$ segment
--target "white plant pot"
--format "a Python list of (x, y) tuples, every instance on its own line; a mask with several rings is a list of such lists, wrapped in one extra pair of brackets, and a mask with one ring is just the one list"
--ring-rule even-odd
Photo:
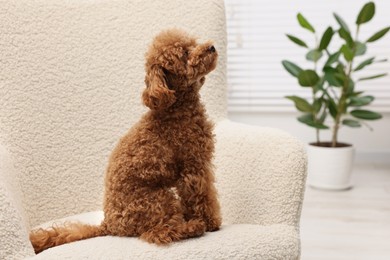
[(351, 175), (354, 157), (354, 147), (351, 145), (343, 147), (335, 147), (337, 148), (317, 146), (309, 144), (307, 148), (308, 158), (308, 182), (309, 186), (320, 189), (337, 190), (343, 190), (351, 188)]

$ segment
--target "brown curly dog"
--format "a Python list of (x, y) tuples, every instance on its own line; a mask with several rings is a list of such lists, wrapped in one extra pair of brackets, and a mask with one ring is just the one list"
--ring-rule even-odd
[(196, 40), (180, 30), (175, 29), (162, 32), (155, 38), (146, 55), (146, 87), (142, 96), (144, 104), (151, 109), (129, 131), (120, 141), (110, 157), (105, 183), (104, 220), (100, 226), (93, 226), (80, 223), (74, 223), (46, 230), (40, 229), (31, 232), (30, 239), (37, 253), (51, 247), (78, 240), (107, 235), (122, 236), (137, 236), (151, 243), (164, 244), (182, 239), (199, 236), (205, 232), (218, 230), (221, 224), (220, 209), (214, 184), (212, 161), (214, 148), (213, 125), (207, 118), (205, 109), (200, 100), (199, 91), (205, 80), (205, 76), (216, 67), (218, 54), (212, 43), (197, 44)]

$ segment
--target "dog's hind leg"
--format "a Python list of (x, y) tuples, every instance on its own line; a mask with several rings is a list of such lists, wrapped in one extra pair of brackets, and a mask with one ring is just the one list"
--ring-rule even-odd
[(184, 210), (180, 201), (169, 189), (159, 189), (154, 191), (149, 191), (149, 195), (146, 201), (154, 203), (148, 203), (144, 200), (144, 204), (150, 204), (147, 210), (147, 223), (150, 224), (148, 227), (140, 232), (140, 238), (151, 243), (160, 244), (165, 244), (187, 238), (200, 236), (206, 231), (206, 224), (202, 219), (187, 221), (184, 218)]
[(215, 231), (219, 229), (222, 221), (220, 213), (220, 206), (217, 197), (217, 192), (214, 183), (214, 177), (212, 171), (209, 167), (196, 167), (186, 166), (182, 173), (182, 178), (178, 182), (176, 186), (179, 195), (184, 208), (184, 215), (186, 220), (201, 219), (205, 222), (207, 226), (206, 231)]
[(168, 243), (188, 238), (201, 236), (205, 232), (206, 228), (206, 224), (201, 220), (191, 220), (187, 222), (183, 221), (181, 216), (176, 216), (182, 219), (180, 220), (176, 220), (174, 215), (174, 217), (166, 223), (156, 225), (156, 226), (140, 235), (140, 238), (148, 242), (158, 244), (168, 244)]

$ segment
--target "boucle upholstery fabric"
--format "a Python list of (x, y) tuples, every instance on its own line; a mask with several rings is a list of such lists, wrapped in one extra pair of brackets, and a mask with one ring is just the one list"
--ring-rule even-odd
[[(263, 226), (259, 225), (243, 224), (223, 225), (220, 231), (209, 233), (199, 238), (186, 240), (166, 246), (158, 246), (144, 242), (136, 238), (111, 237), (102, 237), (94, 238), (49, 249), (36, 256), (28, 259), (34, 260), (45, 259), (54, 259), (58, 260), (67, 259), (92, 259), (133, 260), (143, 259), (164, 260), (168, 259), (173, 260), (203, 260), (208, 259), (229, 260), (252, 259), (250, 260), (263, 259), (296, 259), (299, 252), (299, 238), (297, 230), (292, 226), (281, 224)], [(70, 220), (79, 219), (86, 223), (97, 224), (103, 217), (103, 212), (92, 212), (56, 221), (60, 223), (66, 220)]]
[(7, 150), (0, 144), (0, 259), (21, 259), (28, 256), (34, 255), (33, 249), (28, 239), (28, 228), (25, 214), (21, 204), (21, 200), (19, 191), (20, 189), (19, 185), (16, 179), (16, 174), (12, 159)]
[(301, 212), (301, 208), (305, 183), (306, 165), (306, 153), (303, 144), (283, 131), (271, 128), (264, 128), (237, 123), (225, 120), (218, 123), (215, 132), (217, 137), (215, 163), (217, 170), (217, 186), (220, 196), (224, 223), (246, 223), (264, 225), (285, 223), (289, 225), (298, 226)]
[[(13, 160), (3, 149), (0, 158), (0, 259), (18, 259), (33, 253), (25, 232), (28, 227), (70, 215), (102, 209), (103, 177), (109, 154), (118, 140), (146, 109), (141, 104), (140, 96), (144, 86), (144, 53), (153, 36), (162, 29), (176, 26), (199, 36), (200, 40), (213, 39), (220, 55), (218, 68), (207, 79), (202, 91), (203, 100), (212, 119), (217, 122), (215, 131), (217, 140), (215, 158), (217, 185), (220, 197), (225, 226), (220, 232), (210, 233), (203, 237), (174, 244), (166, 250), (153, 247), (132, 238), (96, 238), (50, 249), (36, 259), (57, 259), (56, 254), (68, 259), (103, 259), (116, 259), (107, 257), (100, 258), (99, 254), (118, 254), (118, 259), (148, 259), (148, 254), (156, 259), (169, 255), (166, 259), (206, 259), (211, 252), (215, 252), (215, 259), (296, 259), (299, 255), (299, 221), (306, 170), (306, 159), (302, 146), (295, 138), (275, 129), (251, 127), (226, 121), (226, 49), (225, 18), (223, 0), (67, 0), (14, 0), (0, 0), (0, 141), (9, 152)], [(184, 254), (195, 255), (189, 258)]]
[(223, 226), (219, 232), (209, 233), (199, 238), (183, 241), (164, 247), (160, 247), (147, 243), (135, 238), (111, 237), (100, 237), (82, 241), (72, 244), (68, 244), (45, 251), (35, 257), (31, 258), (35, 260), (42, 259), (46, 260), (51, 259), (59, 260), (66, 259), (87, 259), (94, 260), (98, 259), (127, 260), (151, 259), (156, 260), (211, 260), (215, 259), (222, 260), (241, 260), (278, 259), (282, 260), (297, 259), (298, 253), (298, 236), (297, 232), (293, 227), (284, 225), (278, 225), (264, 226), (245, 224), (237, 224), (235, 225)]

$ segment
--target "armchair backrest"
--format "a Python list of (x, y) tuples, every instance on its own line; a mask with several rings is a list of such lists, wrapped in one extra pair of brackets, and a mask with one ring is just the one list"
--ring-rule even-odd
[(31, 225), (83, 211), (100, 209), (103, 193), (103, 178), (108, 156), (117, 141), (146, 109), (141, 104), (141, 92), (144, 87), (144, 54), (153, 36), (163, 29), (174, 27), (183, 28), (203, 40), (212, 38), (220, 54), (218, 69), (208, 77), (201, 93), (211, 118), (217, 121), (224, 118), (226, 113), (226, 38), (223, 0), (96, 0), (44, 1), (17, 0), (13, 1), (2, 1), (0, 20), (0, 140), (13, 155), (23, 193), (22, 198)]

